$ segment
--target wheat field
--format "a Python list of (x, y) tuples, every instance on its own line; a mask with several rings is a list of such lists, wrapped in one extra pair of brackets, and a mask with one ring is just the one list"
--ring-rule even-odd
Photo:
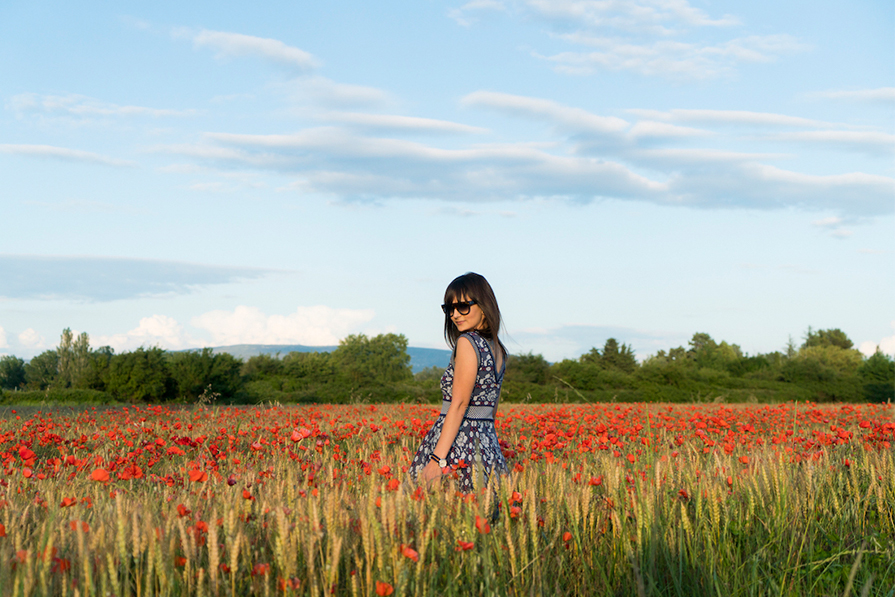
[(430, 406), (356, 404), (341, 406), (173, 409), (146, 405), (106, 410), (5, 412), (0, 420), (0, 587), (3, 595), (125, 596), (186, 595), (563, 595), (716, 596), (895, 595), (895, 419), (889, 405), (835, 405), (791, 404), (764, 406), (606, 404), (502, 407), (497, 427), (512, 473), (470, 495), (457, 494), (449, 477), (425, 489), (409, 481), (405, 468), (437, 412)]

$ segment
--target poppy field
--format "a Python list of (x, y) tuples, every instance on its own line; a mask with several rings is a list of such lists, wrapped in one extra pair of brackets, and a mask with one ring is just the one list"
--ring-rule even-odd
[(495, 426), (512, 473), (468, 495), (457, 494), (447, 472), (442, 483), (420, 488), (405, 473), (420, 440), (438, 413), (428, 405), (342, 405), (176, 408), (140, 405), (104, 410), (0, 412), (0, 589), (3, 595), (139, 596), (170, 595), (724, 595), (895, 595), (895, 410), (888, 405), (712, 405), (607, 404), (503, 405)]

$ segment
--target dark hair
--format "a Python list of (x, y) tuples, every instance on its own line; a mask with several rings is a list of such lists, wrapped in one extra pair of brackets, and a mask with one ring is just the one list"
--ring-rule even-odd
[[(485, 326), (478, 331), (482, 336), (490, 340), (500, 348), (504, 359), (508, 356), (507, 350), (498, 338), (501, 322), (501, 317), (497, 301), (491, 286), (484, 277), (476, 273), (469, 272), (454, 279), (448, 286), (445, 292), (444, 299), (445, 304), (455, 302), (464, 297), (468, 300), (474, 300), (483, 312)], [(450, 315), (445, 315), (444, 336), (452, 350), (456, 350), (456, 345), (461, 333), (451, 319)]]

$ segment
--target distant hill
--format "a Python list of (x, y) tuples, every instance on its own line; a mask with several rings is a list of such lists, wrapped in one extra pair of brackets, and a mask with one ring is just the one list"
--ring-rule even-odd
[[(337, 346), (273, 345), (240, 344), (231, 346), (211, 347), (214, 353), (227, 353), (239, 359), (246, 360), (251, 357), (263, 354), (268, 354), (284, 356), (291, 352), (332, 352)], [(440, 349), (408, 347), (407, 352), (410, 357), (412, 371), (416, 373), (424, 369), (436, 366), (442, 368), (446, 367), (449, 363), (451, 352), (445, 349)]]

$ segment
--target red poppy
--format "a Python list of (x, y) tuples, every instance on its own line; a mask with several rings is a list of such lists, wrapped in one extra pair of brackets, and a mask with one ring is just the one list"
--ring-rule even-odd
[(381, 597), (385, 597), (394, 594), (394, 588), (391, 584), (384, 582), (376, 581), (376, 594)]
[(401, 544), (400, 548), (403, 556), (408, 558), (415, 562), (419, 561), (419, 553), (408, 546)]

